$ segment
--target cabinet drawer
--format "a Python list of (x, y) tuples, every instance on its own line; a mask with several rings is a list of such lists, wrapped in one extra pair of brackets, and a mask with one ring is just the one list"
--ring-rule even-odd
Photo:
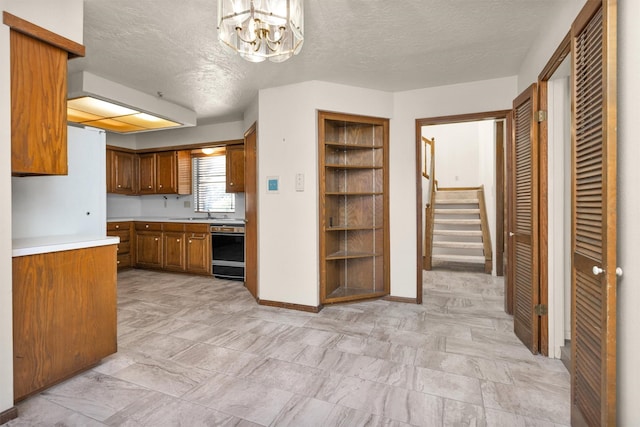
[(168, 232), (176, 232), (180, 233), (184, 231), (185, 227), (185, 224), (181, 223), (163, 223), (163, 231)]
[(110, 236), (115, 237), (119, 237), (121, 243), (130, 241), (130, 234), (131, 234), (128, 229), (124, 231), (107, 231), (107, 235)]
[(162, 231), (162, 226), (163, 224), (159, 222), (135, 222), (135, 229), (138, 231)]
[(130, 254), (130, 242), (128, 241), (121, 241), (118, 245), (118, 255)]
[(188, 233), (209, 233), (209, 224), (185, 224), (185, 231)]
[(107, 231), (122, 231), (124, 230), (128, 231), (130, 227), (130, 222), (107, 222)]
[(131, 255), (129, 254), (118, 254), (117, 257), (117, 268), (122, 268), (131, 267), (132, 263), (131, 262)]

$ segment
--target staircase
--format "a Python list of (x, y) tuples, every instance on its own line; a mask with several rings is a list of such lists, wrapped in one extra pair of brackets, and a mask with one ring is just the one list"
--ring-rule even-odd
[(432, 265), (446, 266), (452, 266), (457, 264), (476, 265), (484, 268), (485, 273), (492, 273), (492, 251), (487, 219), (483, 187), (474, 188), (437, 188), (433, 194), (434, 203), (428, 205), (426, 215), (427, 223), (426, 246), (424, 269), (431, 269)]

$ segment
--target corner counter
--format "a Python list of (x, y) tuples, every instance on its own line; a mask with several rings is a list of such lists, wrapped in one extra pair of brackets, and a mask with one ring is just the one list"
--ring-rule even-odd
[(87, 369), (117, 350), (116, 321), (117, 317), (116, 248), (120, 238), (99, 236), (52, 236), (39, 238), (19, 239), (13, 240), (13, 299), (13, 331), (14, 397), (16, 402)]
[(102, 246), (115, 245), (119, 243), (119, 237), (101, 236), (75, 235), (63, 235), (59, 236), (50, 236), (16, 239), (13, 240), (13, 251), (12, 256), (16, 257), (71, 250)]

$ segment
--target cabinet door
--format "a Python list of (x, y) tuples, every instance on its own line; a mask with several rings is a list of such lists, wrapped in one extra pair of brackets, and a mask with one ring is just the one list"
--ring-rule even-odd
[(211, 274), (211, 254), (210, 233), (191, 233), (187, 240), (187, 250), (186, 267), (187, 271), (192, 273)]
[(162, 236), (162, 232), (155, 232), (139, 231), (136, 235), (136, 265), (141, 267), (156, 268), (162, 268), (162, 257), (163, 253)]
[(244, 192), (244, 145), (232, 145), (226, 147), (226, 193)]
[(135, 191), (134, 179), (135, 175), (135, 154), (125, 152), (113, 151), (111, 164), (113, 177), (113, 192), (123, 194), (133, 194)]
[(163, 268), (166, 270), (181, 271), (185, 271), (185, 233), (173, 232), (164, 232), (163, 251), (164, 251)]
[(140, 194), (152, 194), (156, 192), (156, 162), (154, 153), (150, 153), (148, 154), (143, 154), (139, 155), (139, 190)]
[(160, 194), (166, 194), (177, 193), (177, 166), (176, 151), (164, 152), (156, 153), (156, 192)]
[(66, 121), (67, 75), (67, 63), (68, 55), (66, 51), (16, 31), (11, 30), (10, 35), (11, 90), (11, 125), (12, 171), (13, 175), (64, 175), (68, 174), (67, 159), (67, 125)]

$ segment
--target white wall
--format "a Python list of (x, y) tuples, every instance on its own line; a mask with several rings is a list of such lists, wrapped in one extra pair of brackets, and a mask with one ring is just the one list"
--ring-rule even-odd
[(540, 31), (535, 43), (527, 54), (521, 65), (518, 75), (518, 91), (519, 93), (538, 80), (538, 76), (553, 53), (560, 43), (570, 30), (570, 26), (573, 21), (587, 0), (563, 0), (557, 4), (548, 22), (540, 28)]
[(416, 298), (417, 262), (416, 200), (415, 139), (415, 119), (423, 118), (510, 109), (517, 92), (517, 82), (515, 77), (503, 78), (394, 93), (394, 112), (391, 124), (390, 165), (391, 277), (393, 296)]
[[(307, 82), (298, 84), (263, 90), (259, 94), (258, 152), (259, 236), (259, 299), (313, 306), (319, 305), (318, 234), (318, 189), (317, 110), (326, 110), (381, 117), (391, 117), (394, 99), (390, 93), (320, 82)], [(266, 179), (270, 176), (279, 176), (281, 188), (279, 194), (267, 194), (266, 189)], [(294, 186), (295, 173), (303, 173), (305, 177), (305, 192), (296, 192)], [(391, 293), (395, 294), (395, 282), (391, 280)], [(394, 233), (392, 217), (391, 234)]]
[(105, 152), (105, 131), (68, 127), (68, 176), (48, 176), (16, 177), (12, 178), (12, 204), (13, 216), (12, 231), (14, 239), (52, 235), (67, 235), (80, 234), (102, 236), (106, 235), (106, 194), (98, 189), (106, 189)]
[(640, 28), (637, 24), (637, 18), (640, 14), (640, 3), (636, 0), (619, 0), (618, 5), (618, 180), (618, 264), (624, 271), (624, 276), (618, 283), (618, 374), (617, 378), (618, 424), (622, 426), (640, 425), (640, 366), (637, 361), (640, 350), (640, 336), (637, 329), (640, 324), (640, 270), (638, 242), (640, 241), (640, 168), (638, 162), (640, 158), (640, 129), (637, 124), (640, 113), (640, 57), (638, 53), (640, 49)]
[(478, 122), (459, 123), (427, 126), (422, 128), (422, 135), (430, 139), (435, 136), (436, 179), (440, 187), (476, 187), (480, 185), (479, 140), (480, 136)]
[[(0, 413), (13, 406), (13, 372), (12, 333), (11, 258), (12, 239), (11, 232), (11, 192), (10, 161), (11, 157), (10, 140), (10, 75), (9, 30), (7, 26), (0, 24), (0, 173), (0, 198), (10, 205), (0, 210)], [(0, 0), (0, 10), (4, 10), (64, 36), (82, 44), (83, 28), (83, 0)]]

